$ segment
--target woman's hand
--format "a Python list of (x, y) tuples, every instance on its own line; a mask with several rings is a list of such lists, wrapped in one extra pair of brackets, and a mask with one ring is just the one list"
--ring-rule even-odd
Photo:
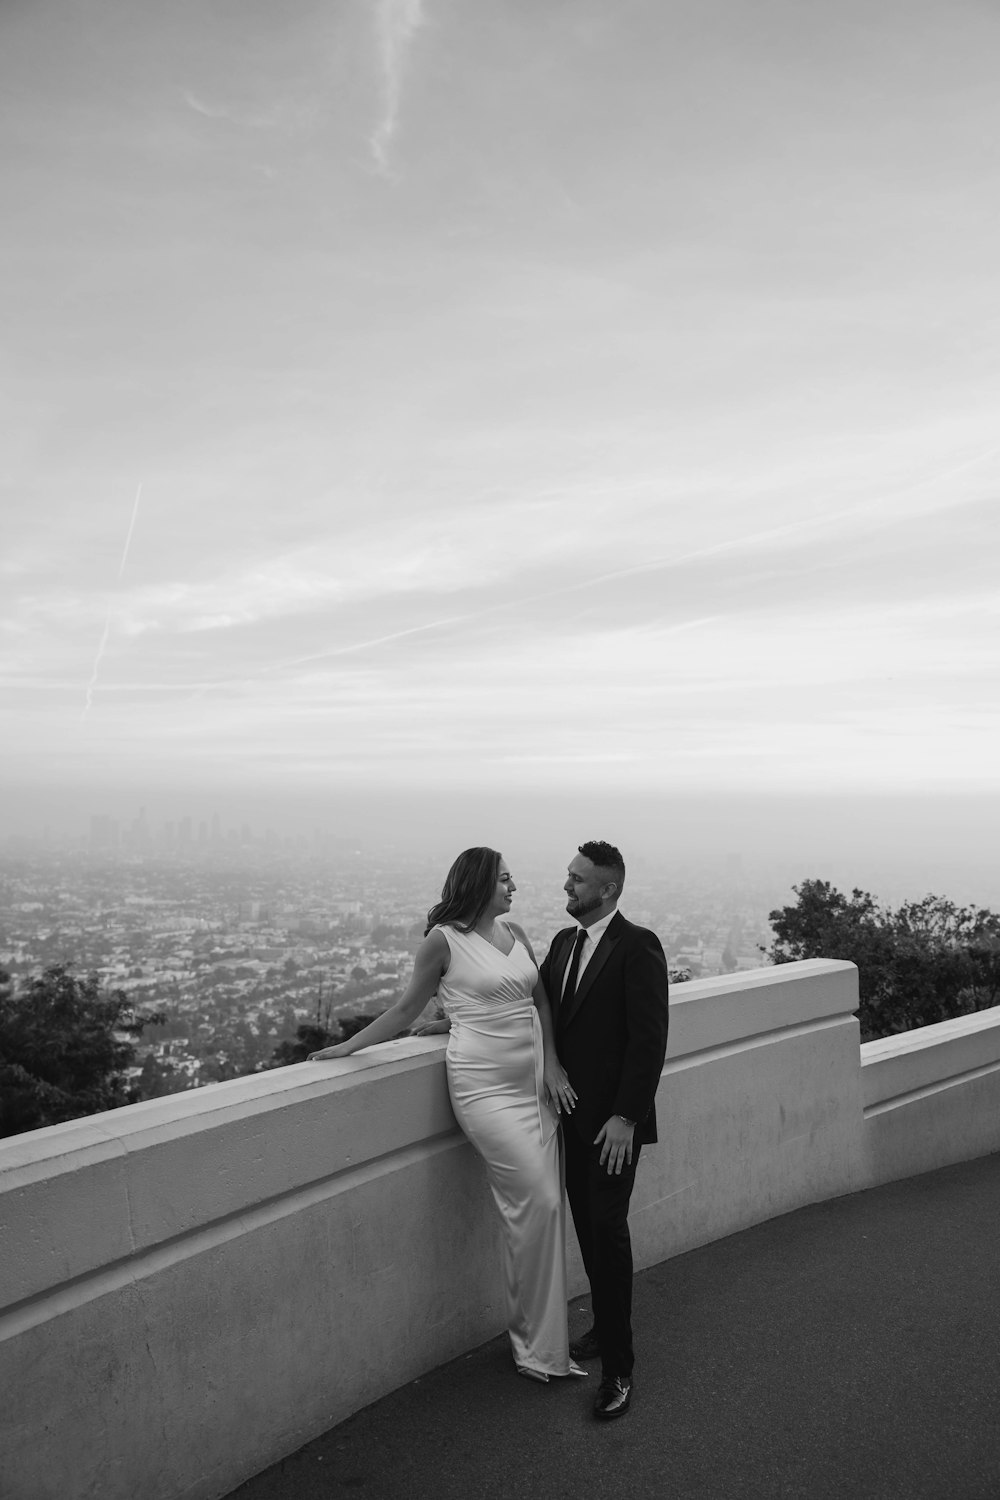
[(400, 1037), (418, 1017), (435, 996), (441, 978), (447, 966), (449, 954), (447, 939), (441, 931), (435, 930), (426, 936), (417, 952), (412, 976), (401, 997), (387, 1010), (346, 1041), (309, 1054), (308, 1061), (334, 1060), (350, 1056), (358, 1050)]
[(352, 1055), (352, 1050), (346, 1042), (327, 1047), (308, 1055), (307, 1061), (322, 1061), (342, 1058)]
[(451, 1028), (451, 1021), (446, 1017), (437, 1017), (413, 1029), (411, 1035), (419, 1037), (437, 1034), (448, 1033)]
[(567, 1074), (557, 1059), (545, 1064), (543, 1078), (547, 1100), (560, 1114), (564, 1111), (571, 1114), (577, 1102), (577, 1096), (569, 1082)]

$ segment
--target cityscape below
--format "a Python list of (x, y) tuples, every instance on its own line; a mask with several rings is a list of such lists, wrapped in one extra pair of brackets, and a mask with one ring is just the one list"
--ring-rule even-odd
[[(381, 1013), (403, 992), (427, 917), (459, 846), (382, 823), (364, 837), (340, 831), (330, 818), (290, 825), (212, 810), (163, 816), (138, 803), (131, 813), (94, 811), (67, 826), (0, 835), (0, 964), (18, 985), (53, 965), (69, 965), (77, 975), (95, 974), (105, 989), (122, 991), (139, 1013), (163, 1015), (138, 1038), (132, 1075), (143, 1098), (236, 1077), (282, 1062), (301, 1025), (335, 1029), (344, 1020)], [(931, 874), (915, 860), (810, 859), (749, 848), (746, 853), (721, 847), (707, 829), (701, 858), (653, 834), (623, 842), (628, 870), (621, 910), (659, 934), (675, 979), (705, 977), (762, 966), (772, 940), (770, 913), (795, 899), (793, 888), (805, 878), (829, 879), (846, 891), (864, 882), (882, 902), (918, 897), (929, 891), (984, 903), (996, 898), (990, 877), (975, 881), (963, 862), (964, 886), (950, 887), (946, 863), (936, 858)], [(540, 960), (566, 920), (563, 881), (571, 847), (554, 854), (552, 838), (540, 839), (527, 861), (515, 847), (504, 849), (517, 885), (513, 915), (524, 927)], [(585, 836), (604, 836), (610, 816), (585, 829)]]
[[(437, 900), (449, 860), (432, 851), (369, 848), (327, 831), (284, 833), (243, 822), (228, 827), (219, 816), (153, 821), (140, 809), (130, 821), (94, 813), (84, 835), (8, 838), (0, 859), (0, 963), (17, 983), (59, 963), (98, 976), (104, 987), (123, 990), (138, 1011), (163, 1013), (164, 1023), (148, 1026), (137, 1044), (133, 1074), (141, 1079), (144, 1097), (235, 1077), (273, 1064), (275, 1051), (304, 1023), (330, 1027), (347, 1016), (376, 1015), (402, 993), (431, 905)], [(767, 913), (785, 894), (780, 877), (751, 879), (735, 853), (716, 872), (673, 871), (665, 876), (646, 860), (631, 863), (622, 910), (658, 932), (675, 974), (696, 977), (758, 967), (770, 937)], [(540, 960), (553, 936), (567, 921), (560, 867), (541, 862), (513, 869), (518, 888), (512, 915), (523, 925)]]

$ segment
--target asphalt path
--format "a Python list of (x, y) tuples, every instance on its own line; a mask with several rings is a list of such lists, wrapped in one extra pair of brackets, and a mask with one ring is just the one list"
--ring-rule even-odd
[[(598, 1423), (589, 1412), (599, 1376), (539, 1385), (515, 1376), (505, 1336), (391, 1393), (236, 1490), (231, 1500), (324, 1500), (347, 1495), (379, 1500), (700, 1500), (1000, 1500), (1000, 1154), (799, 1210), (657, 1265), (636, 1277), (634, 1317), (637, 1354), (633, 1408), (616, 1422)], [(582, 1298), (571, 1307), (571, 1336), (589, 1325)]]

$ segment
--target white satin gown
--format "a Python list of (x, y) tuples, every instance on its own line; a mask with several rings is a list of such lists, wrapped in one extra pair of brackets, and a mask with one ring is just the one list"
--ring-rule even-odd
[(439, 984), (438, 997), (451, 1023), (446, 1059), (450, 1096), (459, 1125), (485, 1162), (489, 1183), (502, 1219), (508, 1330), (517, 1367), (553, 1376), (569, 1374), (565, 1256), (565, 1218), (558, 1118), (544, 1097), (542, 1030), (532, 995), (539, 971), (518, 938), (506, 956), (479, 934), (442, 926), (450, 951), (449, 968)]

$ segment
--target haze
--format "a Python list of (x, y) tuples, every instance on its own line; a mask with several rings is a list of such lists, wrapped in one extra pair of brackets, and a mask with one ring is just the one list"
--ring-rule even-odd
[(998, 829), (998, 321), (999, 11), (960, 0), (769, 0), (302, 3), (9, 3), (0, 16), (3, 362), (2, 732), (8, 830), (151, 806), (258, 808), (444, 843), (579, 838), (627, 832), (649, 849), (770, 847), (803, 858), (834, 849), (988, 872)]

